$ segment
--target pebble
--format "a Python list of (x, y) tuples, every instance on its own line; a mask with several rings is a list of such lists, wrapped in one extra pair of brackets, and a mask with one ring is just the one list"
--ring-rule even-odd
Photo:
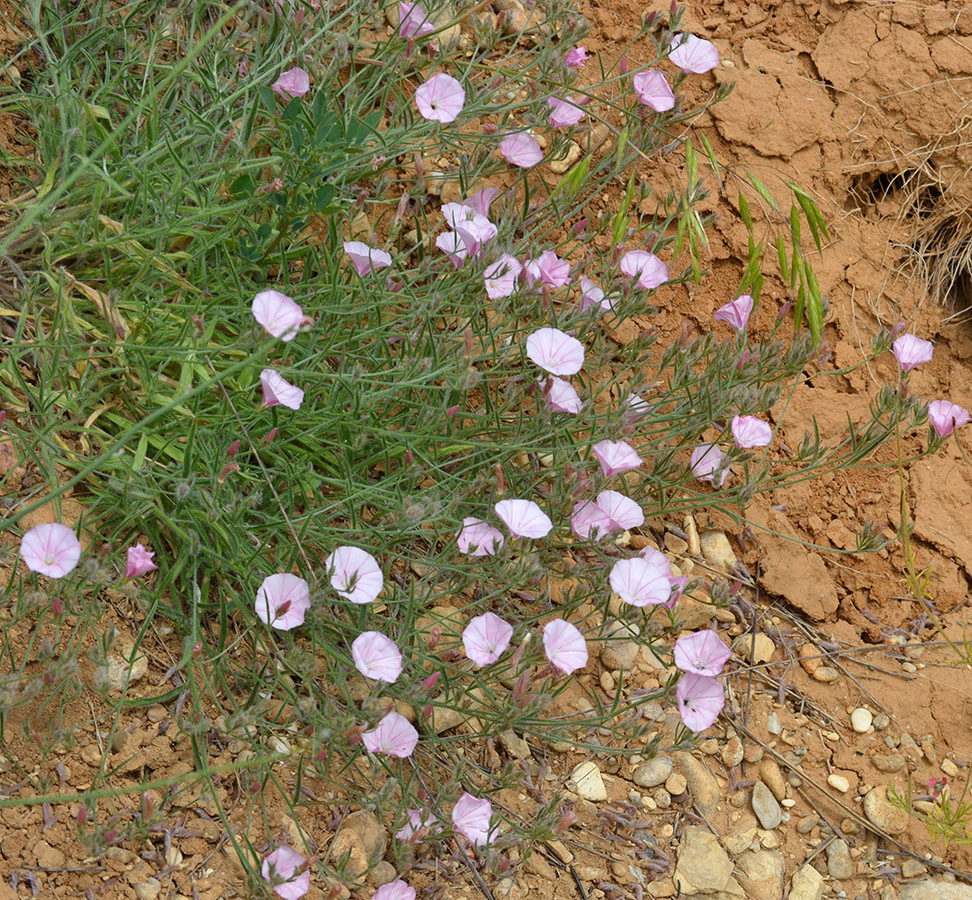
[(919, 860), (912, 858), (908, 858), (901, 863), (901, 874), (903, 878), (909, 879), (921, 877), (927, 874), (927, 869)]
[(782, 801), (785, 797), (786, 789), (786, 784), (780, 768), (774, 759), (766, 757), (761, 761), (759, 770), (760, 778), (763, 782), (770, 790), (778, 801)]
[(777, 827), (782, 822), (782, 811), (779, 803), (768, 787), (761, 781), (757, 781), (753, 787), (752, 800), (753, 810), (763, 828), (769, 830)]
[(873, 715), (867, 708), (857, 708), (852, 713), (850, 719), (853, 730), (860, 734), (866, 733), (873, 723)]
[(634, 783), (640, 787), (649, 788), (664, 784), (673, 771), (673, 760), (667, 756), (658, 756), (640, 765), (635, 771), (633, 777)]
[(609, 671), (606, 670), (601, 672), (599, 679), (601, 688), (609, 695), (614, 695), (616, 688), (616, 681)]
[(888, 754), (880, 754), (876, 755), (871, 758), (871, 763), (878, 771), (886, 773), (892, 773), (897, 772), (904, 768), (905, 764), (905, 759), (903, 755), (897, 752)]
[(700, 539), (696, 523), (692, 515), (688, 513), (683, 520), (683, 531), (688, 542), (688, 549), (690, 554), (696, 556), (701, 555), (701, 550)]
[(603, 801), (607, 799), (607, 792), (599, 767), (592, 761), (587, 761), (575, 767), (568, 779), (567, 786), (582, 798), (593, 801)]
[(500, 733), (499, 738), (499, 743), (510, 757), (516, 759), (526, 759), (531, 757), (531, 750), (528, 741), (517, 735), (512, 729), (508, 729)]
[(155, 878), (149, 877), (143, 882), (134, 883), (133, 887), (137, 900), (155, 900), (161, 892), (161, 883)]
[(797, 825), (797, 831), (801, 834), (808, 834), (819, 823), (819, 818), (814, 815), (809, 815), (800, 819)]
[(907, 812), (891, 804), (888, 799), (885, 787), (879, 786), (871, 789), (864, 797), (863, 804), (864, 812), (868, 820), (878, 828), (890, 835), (898, 835), (906, 830), (909, 820), (909, 816)]
[(671, 794), (664, 788), (658, 788), (653, 792), (652, 797), (658, 808), (662, 809), (666, 809), (670, 808), (672, 801)]
[(845, 777), (832, 772), (827, 779), (827, 783), (836, 790), (842, 793), (846, 793), (850, 788), (850, 781)]
[(890, 717), (884, 713), (879, 713), (874, 719), (873, 726), (876, 731), (882, 731), (888, 728), (890, 724)]
[(759, 835), (760, 843), (763, 848), (767, 850), (773, 850), (777, 849), (781, 846), (782, 840), (778, 832), (774, 830), (770, 831), (766, 830), (760, 830)]
[(720, 754), (723, 764), (728, 768), (739, 765), (742, 761), (744, 756), (744, 749), (741, 741), (738, 736), (734, 736), (727, 741)]
[(550, 169), (555, 174), (565, 174), (577, 161), (582, 155), (582, 149), (576, 142), (572, 141), (568, 144), (564, 155), (550, 162)]
[(959, 769), (952, 759), (944, 758), (940, 766), (941, 769), (944, 774), (949, 777), (957, 777), (959, 773)]
[(685, 882), (691, 886), (693, 894), (721, 892), (728, 885), (733, 869), (733, 863), (714, 835), (702, 826), (685, 826), (679, 847), (674, 881), (683, 883), (683, 891), (689, 892)]
[(775, 711), (772, 711), (768, 714), (766, 727), (769, 734), (778, 735), (782, 732), (782, 725), (779, 716)]
[(824, 683), (833, 683), (839, 679), (839, 673), (837, 669), (826, 666), (821, 666), (813, 672), (813, 680)]
[(840, 880), (850, 879), (855, 873), (855, 868), (851, 858), (848, 845), (844, 840), (838, 838), (830, 843), (826, 850), (828, 870), (831, 877)]
[(809, 675), (813, 676), (821, 664), (820, 651), (815, 645), (807, 643), (800, 648), (799, 654), (800, 658), (800, 664)]
[(738, 882), (748, 899), (755, 900), (776, 900), (783, 896), (784, 888), (785, 861), (781, 853), (766, 849), (755, 851), (748, 851), (740, 855), (736, 861)]
[(33, 845), (33, 851), (36, 859), (39, 866), (49, 869), (59, 869), (65, 866), (66, 862), (66, 856), (62, 851), (52, 846), (43, 839)]
[(737, 560), (727, 536), (721, 531), (711, 529), (702, 532), (699, 538), (701, 552), (703, 556), (709, 563), (727, 573), (733, 572), (737, 564)]
[(821, 900), (824, 888), (824, 878), (811, 864), (807, 863), (795, 871), (791, 879), (790, 891), (787, 900)]
[(754, 816), (748, 812), (743, 812), (723, 838), (723, 844), (726, 850), (733, 856), (737, 856), (751, 847), (753, 841), (757, 834), (758, 824)]
[(665, 789), (673, 796), (680, 796), (686, 792), (687, 784), (685, 777), (679, 773), (674, 773), (669, 776), (665, 783)]
[(758, 633), (754, 636), (750, 633), (745, 633), (737, 638), (733, 643), (733, 650), (737, 655), (753, 664), (757, 664), (770, 661), (776, 648), (772, 639), (763, 633)]
[(673, 754), (673, 759), (678, 769), (684, 776), (696, 807), (702, 816), (709, 818), (716, 815), (722, 808), (724, 792), (714, 777), (703, 764), (690, 753), (685, 751), (679, 751)]

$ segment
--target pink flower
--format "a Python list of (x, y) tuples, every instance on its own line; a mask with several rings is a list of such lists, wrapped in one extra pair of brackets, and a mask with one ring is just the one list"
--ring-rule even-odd
[(552, 251), (545, 251), (536, 259), (529, 259), (524, 265), (524, 276), (529, 286), (534, 287), (538, 282), (553, 289), (558, 289), (568, 284), (570, 280), (570, 263), (560, 258)]
[(362, 741), (366, 749), (371, 753), (380, 753), (399, 758), (405, 758), (411, 756), (417, 744), (419, 736), (417, 731), (405, 717), (393, 711), (386, 714), (379, 722), (375, 728), (362, 734)]
[(708, 482), (717, 488), (722, 487), (729, 475), (729, 468), (724, 466), (725, 457), (718, 445), (711, 443), (702, 443), (691, 452), (690, 462), (692, 473), (699, 481)]
[(687, 728), (697, 733), (705, 730), (715, 722), (725, 703), (724, 689), (721, 683), (715, 678), (699, 675), (692, 672), (683, 674), (677, 685), (676, 694), (681, 719)]
[(970, 415), (967, 410), (947, 400), (936, 400), (928, 403), (928, 413), (929, 419), (937, 435), (941, 438), (947, 437), (956, 428), (967, 424), (970, 420)]
[(430, 832), (434, 834), (441, 831), (441, 827), (434, 823), (430, 823), (432, 813), (427, 809), (409, 809), (407, 812), (407, 820), (404, 826), (396, 832), (395, 837), (400, 840), (404, 841), (408, 841), (417, 833), (423, 829), (428, 828)]
[(468, 252), (467, 248), (461, 236), (455, 231), (447, 231), (438, 235), (435, 242), (437, 247), (448, 255), (450, 260), (457, 269), (462, 267)]
[(632, 499), (616, 491), (606, 490), (599, 493), (596, 501), (598, 506), (608, 517), (612, 525), (612, 530), (624, 530), (639, 527), (644, 523), (644, 515), (640, 506)]
[(711, 677), (717, 676), (732, 653), (715, 630), (707, 629), (680, 638), (676, 641), (674, 649), (674, 660), (676, 667), (683, 671)]
[(543, 153), (538, 142), (532, 135), (522, 132), (508, 134), (499, 144), (499, 149), (501, 154), (507, 162), (522, 168), (530, 168), (538, 164), (543, 159)]
[(577, 502), (573, 509), (571, 523), (574, 534), (581, 540), (596, 539), (616, 530), (623, 530), (641, 525), (644, 521), (643, 512), (636, 502), (616, 491), (602, 491), (595, 501), (583, 500)]
[(507, 297), (513, 294), (517, 288), (518, 278), (522, 270), (522, 266), (516, 258), (505, 252), (500, 258), (486, 268), (484, 272), (484, 279), (487, 296), (493, 299)]
[(892, 345), (894, 355), (903, 372), (907, 372), (918, 365), (932, 361), (933, 347), (932, 342), (921, 339), (913, 335), (905, 333), (898, 337)]
[(476, 846), (482, 846), (488, 843), (490, 835), (490, 820), (492, 816), (492, 805), (487, 799), (479, 799), (465, 791), (456, 803), (452, 813), (452, 820), (455, 831), (465, 837)]
[(585, 118), (585, 111), (574, 102), (566, 101), (553, 97), (548, 97), (547, 104), (551, 109), (549, 121), (552, 128), (566, 128), (575, 126)]
[(584, 349), (582, 344), (576, 339), (555, 328), (544, 327), (529, 335), (526, 342), (528, 358), (546, 371), (554, 375), (575, 375), (584, 365)]
[(351, 649), (354, 665), (363, 676), (391, 684), (397, 681), (402, 671), (402, 655), (396, 644), (389, 638), (377, 631), (367, 631), (362, 633), (352, 642)]
[(731, 429), (735, 443), (741, 449), (767, 446), (772, 441), (772, 429), (769, 424), (755, 416), (749, 416), (741, 417), (737, 415), (732, 418)]
[(308, 72), (299, 67), (294, 67), (280, 75), (277, 80), (272, 86), (272, 90), (282, 97), (302, 97), (307, 94), (310, 88)]
[(656, 548), (649, 545), (645, 547), (639, 552), (638, 556), (647, 561), (664, 573), (667, 577), (671, 578), (671, 564), (666, 555)]
[(575, 415), (579, 413), (582, 407), (582, 401), (574, 388), (566, 380), (551, 376), (548, 380), (550, 386), (546, 393), (546, 404), (553, 412), (561, 412)]
[(659, 71), (650, 69), (634, 74), (632, 81), (636, 95), (640, 103), (649, 107), (659, 113), (673, 109), (675, 102), (674, 95), (664, 75)]
[(265, 406), (270, 407), (277, 405), (283, 405), (293, 410), (299, 410), (304, 397), (304, 391), (288, 382), (273, 369), (268, 368), (261, 371), (260, 377), (263, 393), (263, 401)]
[(151, 571), (159, 569), (153, 561), (154, 551), (149, 551), (141, 544), (135, 544), (127, 549), (126, 569), (125, 576), (126, 579), (132, 579)]
[(672, 587), (672, 592), (668, 602), (662, 605), (667, 609), (673, 609), (677, 601), (686, 589), (689, 580), (687, 576), (670, 576), (670, 580)]
[(637, 394), (631, 394), (626, 399), (625, 404), (625, 419), (628, 424), (632, 424), (651, 413), (653, 407), (649, 402)]
[(265, 578), (256, 594), (255, 609), (258, 618), (264, 623), (280, 630), (290, 630), (303, 624), (306, 613), (310, 607), (309, 586), (305, 580), (289, 573), (278, 573)]
[(596, 539), (609, 533), (612, 529), (612, 521), (602, 509), (595, 502), (588, 500), (581, 500), (576, 503), (572, 512), (571, 525), (574, 535), (581, 540)]
[(465, 204), (484, 217), (488, 217), (491, 204), (502, 192), (499, 188), (489, 186), (481, 189), (471, 196), (466, 198)]
[(449, 227), (455, 230), (465, 227), (475, 239), (477, 243), (485, 243), (495, 238), (498, 232), (497, 226), (490, 221), (486, 215), (477, 211), (472, 205), (452, 202), (443, 205), (441, 211)]
[(408, 3), (400, 1), (398, 5), (400, 22), (399, 27), (399, 34), (403, 37), (423, 37), (433, 32), (435, 29), (422, 5), (417, 2)]
[(493, 556), (504, 543), (504, 538), (501, 532), (476, 517), (465, 517), (463, 521), (463, 526), (457, 534), (457, 542), (460, 552), (475, 557)]
[(613, 307), (611, 301), (605, 299), (605, 292), (586, 276), (582, 276), (580, 281), (581, 291), (581, 311), (595, 305), (599, 305), (602, 311), (610, 311)]
[(636, 607), (644, 607), (650, 605), (662, 605), (668, 601), (671, 593), (670, 568), (666, 572), (662, 567), (650, 560), (639, 556), (634, 558), (617, 560), (612, 567), (609, 580), (612, 589), (625, 602)]
[(482, 667), (495, 662), (508, 648), (513, 632), (513, 627), (495, 614), (488, 612), (472, 619), (462, 633), (463, 646), (466, 655), (478, 666)]
[(331, 575), (330, 580), (332, 587), (341, 595), (355, 604), (365, 604), (373, 602), (381, 591), (383, 586), (383, 575), (374, 556), (359, 548), (351, 546), (341, 546), (328, 556), (324, 566)]
[(258, 324), (271, 335), (288, 342), (294, 338), (305, 319), (303, 311), (290, 297), (275, 290), (266, 290), (256, 294), (251, 306), (251, 311)]
[(309, 891), (310, 877), (309, 869), (302, 869), (307, 859), (287, 846), (280, 846), (263, 859), (261, 870), (262, 876), (272, 888), (274, 892), (284, 900), (297, 900)]
[(495, 512), (504, 523), (514, 537), (523, 537), (537, 539), (545, 537), (552, 529), (552, 522), (535, 502), (524, 499), (501, 500), (495, 504)]
[(584, 46), (576, 46), (567, 52), (564, 58), (564, 62), (568, 67), (575, 68), (582, 67), (585, 63), (588, 55)]
[(640, 467), (642, 460), (633, 447), (623, 441), (602, 440), (593, 446), (593, 452), (601, 466), (603, 472), (606, 477), (632, 470)]
[(392, 264), (392, 258), (390, 254), (382, 249), (373, 248), (360, 241), (347, 241), (343, 243), (343, 248), (358, 275), (362, 276), (372, 271), (376, 271)]
[(444, 73), (438, 73), (430, 78), (417, 89), (415, 95), (415, 103), (421, 115), (428, 120), (448, 123), (455, 120), (464, 107), (465, 93), (461, 84), (454, 78)]
[(742, 295), (719, 308), (713, 315), (714, 321), (723, 321), (740, 332), (745, 330), (754, 306), (754, 299), (749, 295)]
[(373, 900), (415, 900), (416, 896), (416, 890), (408, 885), (405, 881), (398, 879), (380, 886), (373, 895)]
[(675, 34), (672, 39), (672, 49), (669, 55), (669, 59), (684, 72), (698, 74), (707, 72), (719, 64), (719, 56), (718, 51), (714, 44), (709, 41), (690, 34)]
[(668, 280), (668, 273), (666, 265), (655, 255), (643, 250), (633, 250), (625, 253), (620, 260), (620, 271), (631, 280), (637, 277), (637, 286), (644, 289), (649, 290), (656, 288)]
[(73, 570), (79, 561), (81, 553), (81, 545), (73, 530), (59, 523), (45, 523), (34, 527), (24, 534), (21, 540), (20, 557), (30, 570), (54, 578), (61, 578)]
[(588, 652), (585, 639), (579, 630), (572, 624), (562, 619), (553, 619), (543, 627), (543, 644), (546, 657), (551, 665), (567, 676), (587, 665), (588, 659)]

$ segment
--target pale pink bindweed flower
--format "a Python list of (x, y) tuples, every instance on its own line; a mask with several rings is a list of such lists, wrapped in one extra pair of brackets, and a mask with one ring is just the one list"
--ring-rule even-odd
[(532, 135), (522, 132), (508, 134), (499, 144), (499, 150), (504, 159), (511, 164), (523, 168), (530, 168), (538, 164), (543, 159), (543, 152), (537, 140)]
[(683, 671), (710, 677), (717, 676), (732, 653), (718, 633), (711, 629), (705, 629), (690, 635), (683, 636), (677, 639), (674, 649), (674, 660), (676, 667)]
[(527, 260), (524, 264), (524, 278), (529, 286), (533, 288), (537, 283), (554, 289), (558, 289), (567, 285), (570, 280), (570, 265), (568, 261), (561, 259), (555, 252), (547, 250), (541, 253), (538, 258)]
[(531, 361), (549, 373), (559, 376), (576, 374), (584, 365), (584, 349), (580, 341), (555, 328), (544, 327), (529, 335), (526, 342), (527, 354)]
[(597, 539), (613, 531), (639, 527), (644, 521), (644, 513), (635, 501), (615, 491), (602, 491), (597, 497), (596, 501), (584, 500), (578, 501), (573, 508), (571, 522), (572, 531), (580, 540)]
[(276, 370), (268, 368), (261, 371), (260, 378), (263, 395), (263, 402), (265, 406), (270, 407), (277, 405), (283, 405), (293, 410), (299, 410), (304, 398), (304, 391), (284, 379)]
[(739, 449), (746, 449), (768, 446), (772, 439), (772, 428), (768, 423), (755, 416), (748, 416), (742, 417), (737, 415), (732, 418), (731, 429), (734, 441)]
[(935, 400), (928, 403), (928, 417), (938, 437), (944, 438), (951, 434), (955, 428), (961, 427), (970, 421), (970, 414), (966, 409), (946, 400)]
[(613, 307), (611, 300), (605, 298), (605, 292), (586, 276), (582, 276), (580, 280), (581, 292), (581, 298), (580, 307), (582, 311), (596, 305), (603, 311), (610, 311)]
[(441, 827), (432, 819), (432, 813), (427, 809), (408, 809), (406, 821), (402, 828), (396, 832), (395, 837), (400, 840), (407, 841), (420, 831), (427, 828), (432, 835), (441, 831)]
[(303, 867), (308, 860), (300, 854), (287, 846), (281, 846), (263, 858), (261, 872), (264, 879), (272, 888), (274, 893), (285, 900), (297, 900), (309, 891), (310, 879), (310, 870)]
[(415, 900), (417, 891), (403, 880), (398, 879), (397, 880), (381, 885), (374, 894), (372, 900)]
[(602, 469), (603, 474), (608, 477), (639, 468), (642, 464), (642, 460), (633, 447), (624, 441), (618, 441), (602, 440), (593, 446), (592, 450)]
[(640, 103), (660, 113), (673, 109), (675, 104), (674, 94), (663, 73), (659, 71), (650, 69), (635, 74), (632, 79), (633, 87)]
[(719, 65), (719, 55), (714, 43), (691, 34), (677, 34), (672, 37), (672, 49), (669, 55), (669, 59), (684, 72), (695, 74), (701, 74), (709, 71)]
[(464, 203), (482, 216), (488, 217), (491, 205), (496, 198), (499, 197), (502, 192), (499, 188), (488, 186), (481, 189), (474, 194), (467, 197)]
[(391, 684), (396, 682), (402, 671), (402, 655), (394, 641), (377, 631), (366, 631), (356, 637), (351, 646), (352, 659), (357, 670), (365, 677)]
[(569, 68), (578, 68), (583, 66), (587, 59), (588, 55), (584, 46), (580, 45), (574, 47), (565, 54), (564, 61)]
[(609, 533), (612, 529), (612, 521), (596, 502), (588, 500), (580, 500), (575, 505), (572, 511), (571, 522), (571, 527), (574, 534), (579, 540), (597, 539)]
[(619, 265), (621, 272), (630, 279), (638, 278), (636, 283), (639, 288), (649, 290), (657, 288), (668, 280), (668, 271), (665, 263), (653, 254), (642, 250), (633, 250), (625, 253), (621, 258)]
[(388, 252), (378, 248), (373, 248), (361, 241), (347, 241), (343, 243), (344, 251), (358, 275), (362, 276), (389, 266), (392, 264), (392, 257)]
[(671, 593), (670, 567), (666, 569), (651, 560), (639, 556), (634, 558), (617, 560), (612, 567), (609, 580), (612, 589), (624, 602), (636, 607), (643, 607), (651, 605), (663, 605), (669, 601)]
[(486, 845), (490, 838), (490, 822), (492, 815), (492, 806), (488, 800), (477, 798), (465, 791), (455, 804), (452, 814), (452, 820), (455, 831), (465, 837), (477, 847)]
[(595, 502), (608, 517), (612, 524), (612, 529), (623, 530), (639, 527), (644, 523), (644, 515), (640, 506), (632, 499), (616, 491), (610, 490), (600, 491)]
[(288, 342), (294, 338), (305, 320), (302, 308), (288, 296), (275, 290), (269, 289), (256, 294), (251, 305), (251, 311), (258, 324), (272, 336)]
[(754, 306), (754, 298), (749, 295), (742, 295), (718, 309), (713, 316), (714, 321), (722, 321), (728, 324), (739, 332), (745, 331)]
[(329, 555), (325, 562), (325, 567), (330, 574), (330, 581), (333, 588), (342, 596), (356, 604), (367, 604), (373, 602), (382, 590), (383, 578), (381, 570), (375, 558), (369, 553), (359, 548), (351, 546), (341, 546)]
[(71, 572), (77, 564), (81, 555), (81, 545), (73, 530), (60, 523), (46, 523), (35, 526), (22, 536), (19, 555), (27, 567), (32, 571), (53, 578), (61, 578)]
[(552, 529), (552, 522), (535, 502), (524, 499), (510, 499), (500, 501), (495, 504), (495, 512), (504, 523), (513, 536), (537, 539), (545, 537)]
[(415, 94), (415, 103), (421, 115), (428, 120), (443, 123), (449, 123), (455, 120), (464, 107), (465, 92), (461, 84), (454, 78), (445, 73), (438, 73), (419, 86)]
[(681, 718), (686, 727), (696, 733), (704, 731), (715, 722), (725, 703), (724, 687), (716, 678), (699, 675), (692, 672), (686, 672), (679, 681), (676, 690), (676, 696)]
[(702, 443), (693, 450), (690, 457), (690, 464), (693, 475), (700, 481), (709, 483), (718, 489), (725, 483), (730, 473), (728, 468), (725, 464), (725, 456), (717, 445), (713, 443)]
[(159, 568), (153, 561), (154, 551), (150, 551), (141, 544), (137, 543), (127, 549), (125, 579), (132, 579)]
[(548, 97), (547, 104), (550, 109), (549, 122), (552, 128), (567, 128), (575, 126), (583, 120), (586, 114), (584, 110), (574, 102), (553, 97)]
[(933, 343), (907, 333), (899, 336), (892, 344), (893, 353), (902, 371), (907, 372), (919, 365), (929, 362), (933, 359)]
[(306, 613), (310, 607), (309, 585), (304, 579), (289, 573), (279, 573), (266, 577), (256, 593), (255, 610), (258, 617), (264, 623), (280, 630), (290, 630), (303, 624)]
[(545, 654), (550, 664), (564, 674), (569, 675), (588, 664), (588, 652), (585, 638), (576, 626), (562, 619), (553, 619), (543, 627), (543, 642)]
[(302, 97), (308, 93), (310, 89), (308, 72), (299, 67), (294, 67), (280, 75), (272, 86), (272, 90), (282, 97)]
[(417, 731), (405, 717), (393, 711), (386, 714), (379, 722), (376, 728), (361, 734), (362, 742), (367, 750), (371, 753), (378, 753), (400, 758), (406, 758), (411, 756), (417, 744), (419, 736)]
[(513, 632), (513, 627), (497, 615), (488, 612), (472, 619), (463, 631), (462, 636), (464, 651), (467, 657), (480, 667), (495, 663), (508, 648)]
[(625, 419), (628, 424), (633, 424), (651, 413), (653, 407), (649, 402), (639, 395), (635, 393), (630, 395), (626, 398), (624, 406), (625, 408), (624, 413)]
[(475, 557), (493, 556), (504, 543), (504, 538), (501, 532), (487, 523), (475, 517), (464, 517), (462, 527), (457, 534), (457, 544), (460, 552)]
[(575, 415), (579, 413), (582, 407), (582, 401), (574, 388), (566, 380), (552, 376), (548, 380), (549, 387), (546, 392), (546, 405), (554, 412), (560, 412)]
[(403, 2), (399, 1), (398, 6), (400, 23), (399, 28), (399, 34), (403, 37), (423, 37), (435, 31), (435, 27), (428, 17), (427, 13), (421, 4), (417, 2)]
[(500, 258), (486, 268), (484, 272), (484, 280), (487, 296), (494, 299), (509, 297), (516, 291), (522, 267), (518, 260), (510, 254), (504, 253)]
[(458, 232), (450, 230), (442, 233), (437, 236), (435, 243), (437, 248), (445, 253), (456, 268), (461, 268), (468, 254), (467, 246)]

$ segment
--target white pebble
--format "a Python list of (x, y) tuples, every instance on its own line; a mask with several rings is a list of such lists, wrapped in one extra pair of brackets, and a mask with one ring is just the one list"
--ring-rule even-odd
[(854, 731), (860, 734), (866, 733), (871, 726), (873, 721), (873, 715), (867, 708), (858, 708), (853, 711), (850, 720)]
[(835, 774), (830, 774), (827, 779), (827, 783), (836, 790), (842, 793), (846, 793), (849, 790), (850, 786), (848, 779), (842, 776)]

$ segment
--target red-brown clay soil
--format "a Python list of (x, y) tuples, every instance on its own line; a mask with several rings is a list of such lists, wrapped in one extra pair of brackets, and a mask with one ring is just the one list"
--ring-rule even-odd
[[(733, 549), (761, 579), (738, 615), (720, 616), (743, 657), (752, 640), (740, 618), (753, 604), (760, 633), (772, 639), (756, 656), (768, 663), (731, 680), (731, 714), (690, 759), (676, 754), (674, 775), (648, 788), (634, 781), (636, 766), (606, 751), (594, 757), (606, 785), (607, 801), (574, 800), (578, 822), (557, 846), (544, 845), (525, 862), (512, 853), (509, 879), (491, 882), (494, 897), (674, 897), (680, 884), (684, 896), (779, 899), (805, 863), (824, 874), (826, 895), (892, 899), (938, 861), (963, 873), (972, 871), (968, 848), (943, 845), (914, 817), (895, 838), (928, 863), (911, 861), (867, 827), (862, 798), (872, 788), (907, 787), (909, 772), (917, 795), (943, 773), (958, 787), (969, 773), (972, 677), (904, 593), (902, 552), (896, 543), (877, 555), (847, 556), (865, 520), (874, 520), (889, 538), (899, 518), (899, 486), (893, 468), (837, 474), (756, 500), (747, 512), (758, 544), (733, 542)], [(692, 79), (700, 98), (726, 80), (737, 84), (731, 97), (700, 122), (723, 166), (721, 184), (708, 173), (709, 207), (721, 216), (711, 232), (711, 276), (691, 291), (672, 288), (657, 299), (663, 310), (650, 324), (673, 336), (687, 319), (703, 331), (736, 289), (746, 252), (746, 235), (735, 201), (746, 171), (755, 172), (787, 209), (786, 180), (808, 189), (823, 210), (833, 238), (812, 262), (832, 311), (825, 338), (833, 344), (833, 358), (789, 402), (781, 436), (794, 447), (815, 417), (824, 439), (843, 436), (847, 416), (862, 422), (872, 395), (896, 374), (891, 355), (843, 376), (824, 373), (857, 362), (879, 326), (905, 321), (912, 332), (935, 341), (935, 360), (912, 373), (911, 389), (925, 399), (946, 398), (967, 406), (972, 392), (972, 324), (946, 317), (927, 278), (933, 262), (908, 250), (937, 232), (946, 249), (959, 256), (972, 193), (972, 13), (962, 3), (711, 2), (690, 8), (685, 28), (716, 41), (723, 62), (713, 73)], [(0, 898), (34, 896), (115, 898), (138, 897), (250, 897), (214, 802), (195, 787), (171, 801), (168, 828), (98, 859), (87, 858), (76, 837), (77, 805), (0, 809)], [(65, 723), (77, 729), (77, 743), (40, 759), (22, 727), (27, 717), (5, 723), (8, 755), (30, 770), (3, 763), (3, 793), (27, 797), (26, 774), (69, 792), (89, 787), (103, 763), (118, 767), (110, 785), (129, 785), (188, 772), (189, 742), (167, 723), (174, 710), (165, 704), (123, 716), (114, 742), (102, 731), (100, 708), (85, 701), (68, 704)], [(972, 559), (972, 471), (950, 441), (941, 452), (910, 467), (905, 484), (920, 567), (931, 566), (931, 595), (954, 640), (969, 626), (968, 594)], [(296, 847), (361, 855), (376, 830), (359, 816), (352, 836), (333, 840), (344, 814), (340, 789), (304, 780), (304, 788), (321, 802), (301, 813), (306, 845), (275, 794), (251, 816), (244, 778), (223, 778), (216, 791), (235, 832), (262, 848), (281, 836)], [(594, 29), (586, 47), (615, 57), (647, 9), (626, 0), (583, 4)], [(562, 787), (584, 756), (531, 742), (528, 768), (541, 795)], [(130, 695), (153, 696), (170, 688), (163, 675), (182, 651), (173, 636), (154, 628), (145, 645), (149, 668)], [(606, 699), (614, 681), (611, 659), (601, 657), (559, 700), (555, 712), (576, 712)], [(408, 878), (419, 889), (442, 883), (449, 899), (484, 895), (454, 859), (413, 871)], [(729, 858), (731, 877), (719, 888), (686, 892), (705, 828), (717, 834), (723, 849), (706, 857), (716, 869)], [(753, 782), (760, 778), (782, 795), (788, 822), (760, 830), (750, 805)], [(769, 268), (756, 329), (767, 329), (787, 295)], [(497, 799), (511, 815), (531, 818), (536, 796), (526, 789), (504, 791)], [(647, 690), (658, 684), (658, 672), (642, 652), (627, 684)], [(120, 598), (103, 622), (130, 636), (139, 624)], [(833, 877), (831, 825), (850, 847), (845, 879)], [(515, 756), (514, 748), (487, 743), (475, 760), (491, 770)], [(237, 761), (245, 745), (232, 740), (211, 743), (210, 765)], [(28, 153), (16, 122), (0, 118), (0, 142), (17, 153)], [(849, 714), (858, 707), (870, 709), (875, 722), (867, 733), (854, 733)], [(645, 705), (663, 737), (671, 732), (672, 712)], [(281, 762), (275, 772), (285, 788), (295, 784), (295, 767)], [(824, 650), (835, 680), (815, 680)], [(649, 59), (645, 46), (626, 51), (632, 67)], [(0, 200), (19, 190), (0, 172)], [(137, 807), (135, 794), (117, 799), (116, 811)], [(971, 281), (958, 278), (953, 296), (961, 302)], [(670, 549), (684, 567), (686, 550), (675, 541)], [(0, 58), (12, 37), (0, 30)], [(731, 522), (699, 522), (729, 531)], [(315, 882), (310, 898), (328, 892)], [(769, 760), (783, 764), (779, 780)]]

